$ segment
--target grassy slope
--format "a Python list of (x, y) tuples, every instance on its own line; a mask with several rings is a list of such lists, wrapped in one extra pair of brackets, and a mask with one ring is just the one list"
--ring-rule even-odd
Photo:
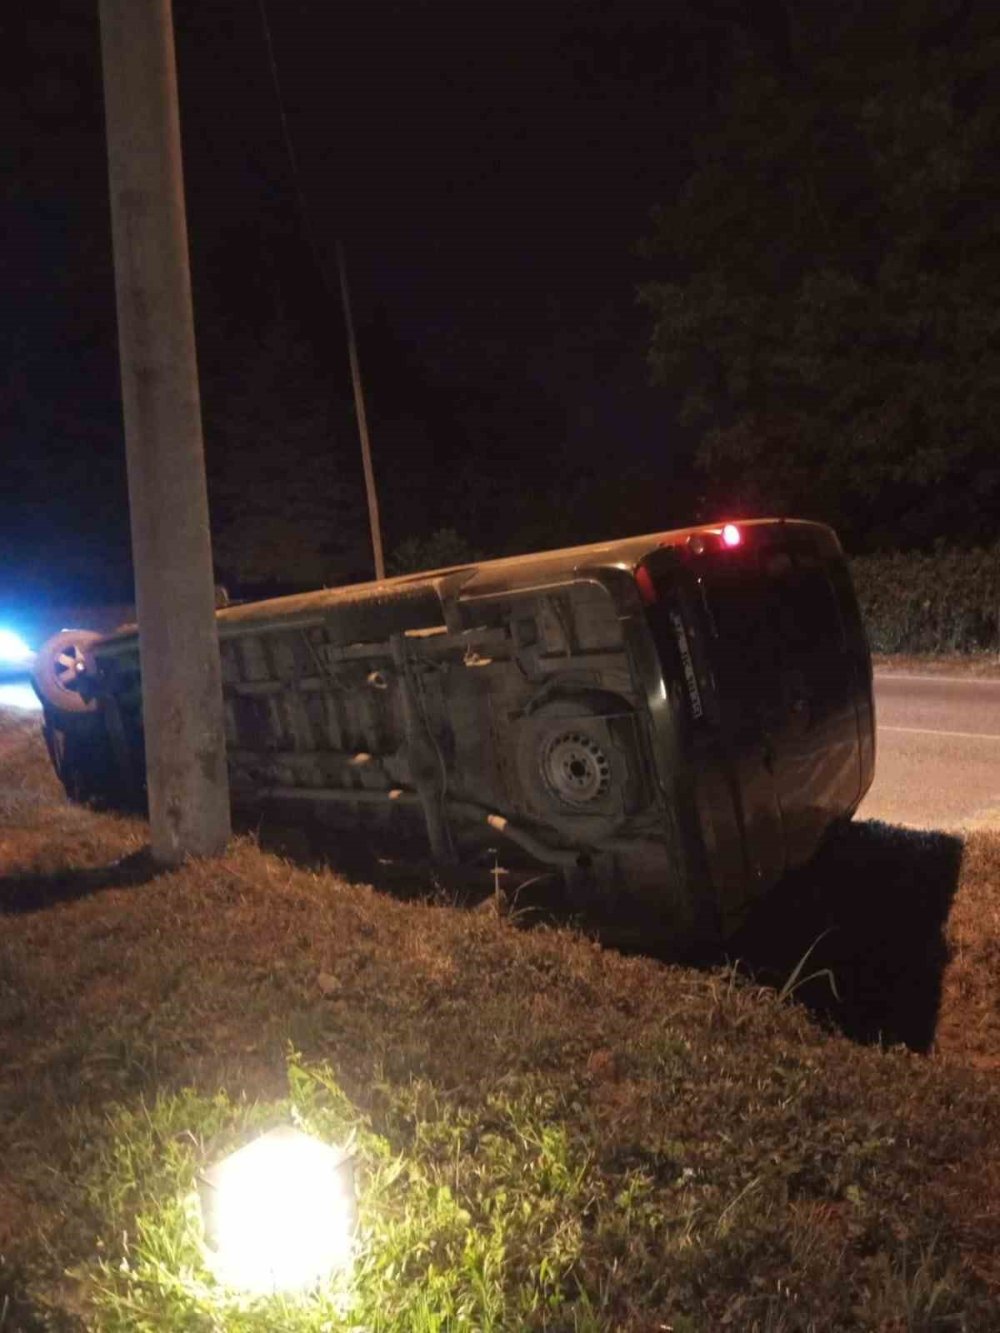
[[(213, 1294), (177, 1289), (164, 1258), (181, 1223), (163, 1219), (205, 1145), (237, 1135), (257, 1102), (265, 1120), (289, 1093), (288, 1042), (299, 1052), (292, 1069), (300, 1105), (316, 1090), (313, 1123), (355, 1118), (363, 1179), (378, 1204), (362, 1205), (372, 1258), (365, 1271), (366, 1326), (741, 1330), (1000, 1328), (1000, 1096), (992, 1079), (998, 1053), (996, 925), (1000, 911), (1000, 838), (976, 834), (960, 859), (948, 845), (878, 827), (856, 830), (735, 944), (740, 967), (674, 968), (648, 958), (625, 958), (568, 929), (522, 930), (501, 914), (436, 903), (430, 895), (406, 902), (237, 842), (224, 861), (151, 876), (142, 823), (70, 807), (51, 780), (34, 724), (0, 714), (0, 1328), (335, 1328), (322, 1302), (277, 1313), (213, 1306)], [(930, 1056), (854, 1043), (748, 977), (748, 966), (781, 978), (842, 900), (849, 904), (807, 968), (833, 966), (842, 999), (826, 1006), (850, 1030), (935, 1042)], [(855, 948), (872, 889), (884, 880), (896, 915)], [(941, 999), (935, 1031), (933, 1012), (909, 1027), (889, 995), (926, 1007), (926, 985)], [(801, 989), (819, 1007), (830, 994), (824, 979)], [(939, 934), (952, 901), (950, 963)], [(161, 1163), (187, 1153), (174, 1179)]]

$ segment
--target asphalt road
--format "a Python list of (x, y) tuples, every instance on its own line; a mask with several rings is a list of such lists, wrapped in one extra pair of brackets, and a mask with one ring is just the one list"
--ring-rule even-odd
[[(857, 819), (877, 819), (912, 827), (946, 830), (992, 827), (1000, 829), (1000, 679), (988, 680), (954, 676), (927, 676), (877, 672), (875, 684), (878, 735), (875, 783), (858, 811)], [(30, 684), (0, 684), (0, 706), (39, 708)]]
[(856, 818), (871, 818), (914, 827), (950, 830), (1000, 826), (1000, 680), (877, 673), (875, 683), (878, 741), (875, 781)]

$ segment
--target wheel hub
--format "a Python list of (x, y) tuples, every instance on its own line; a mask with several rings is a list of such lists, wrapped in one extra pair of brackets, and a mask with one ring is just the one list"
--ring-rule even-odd
[(86, 665), (83, 653), (78, 646), (70, 644), (56, 657), (53, 668), (53, 673), (57, 682), (63, 689), (72, 690), (79, 690), (79, 676), (85, 669)]
[(561, 801), (581, 808), (601, 799), (611, 786), (611, 764), (603, 749), (596, 740), (582, 732), (570, 731), (555, 737), (546, 745), (542, 758), (542, 774), (547, 786)]

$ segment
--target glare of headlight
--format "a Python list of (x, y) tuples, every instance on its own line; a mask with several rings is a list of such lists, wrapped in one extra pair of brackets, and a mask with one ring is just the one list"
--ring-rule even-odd
[(27, 666), (32, 662), (34, 655), (32, 651), (20, 636), (10, 629), (0, 628), (0, 664), (18, 666)]
[(350, 1267), (357, 1214), (352, 1156), (345, 1150), (329, 1146), (291, 1126), (279, 1126), (236, 1151), (205, 1172), (199, 1184), (208, 1263), (216, 1278), (225, 1285), (256, 1294), (303, 1291)]
[(0, 706), (25, 711), (40, 711), (42, 706), (32, 686), (24, 682), (15, 682), (11, 683), (0, 683)]

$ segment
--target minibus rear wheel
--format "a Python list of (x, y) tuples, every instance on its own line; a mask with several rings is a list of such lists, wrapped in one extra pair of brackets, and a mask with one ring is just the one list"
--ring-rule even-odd
[(625, 700), (596, 692), (559, 696), (550, 699), (518, 723), (517, 750), (517, 769), (524, 798), (529, 808), (541, 818), (586, 818), (591, 836), (600, 831), (588, 821), (599, 821), (604, 828), (602, 836), (610, 834), (633, 804), (629, 756), (620, 743), (628, 731), (617, 723), (632, 712)]

